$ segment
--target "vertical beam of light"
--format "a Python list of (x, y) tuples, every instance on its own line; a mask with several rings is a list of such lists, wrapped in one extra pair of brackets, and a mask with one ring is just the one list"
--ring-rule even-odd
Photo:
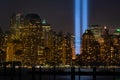
[[(75, 52), (76, 54), (80, 54), (81, 52), (80, 53), (81, 43), (81, 38), (83, 33), (84, 33), (88, 26), (88, 0), (75, 0)], [(82, 16), (82, 20), (81, 18)]]
[(80, 27), (81, 23), (80, 19), (81, 11), (80, 13), (81, 9), (81, 5), (79, 4), (81, 4), (81, 0), (75, 0), (75, 53), (78, 54), (80, 53), (80, 41), (81, 43), (80, 38)]
[(88, 0), (82, 0), (82, 35), (84, 33), (88, 26), (88, 6), (87, 6), (88, 4)]

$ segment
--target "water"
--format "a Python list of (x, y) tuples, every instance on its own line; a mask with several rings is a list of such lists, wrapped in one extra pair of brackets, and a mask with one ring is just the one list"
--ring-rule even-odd
[[(0, 80), (21, 80), (18, 78), (20, 77), (21, 79), (22, 80), (71, 80), (71, 75), (55, 75), (55, 76), (52, 74), (47, 75), (49, 74), (44, 75), (46, 74), (42, 75), (38, 74), (33, 74), (35, 75), (30, 74), (31, 69), (22, 69), (21, 72), (21, 77), (18, 75), (20, 75), (19, 72), (19, 71), (17, 68), (15, 71), (15, 75), (12, 76), (7, 73), (11, 73), (10, 72), (11, 69), (6, 69), (6, 73), (8, 74), (5, 75), (1, 74), (5, 72), (4, 71), (3, 69), (0, 69)], [(96, 76), (96, 80), (120, 80), (120, 76), (114, 76), (116, 77), (110, 76)], [(76, 75), (75, 78), (75, 80), (93, 80), (93, 77), (91, 76), (80, 76)], [(91, 69), (81, 69), (81, 71), (89, 72), (93, 72), (93, 70)], [(72, 69), (67, 69), (66, 72), (68, 71), (68, 72)], [(78, 71), (78, 69), (75, 69), (75, 71)]]
[[(111, 76), (97, 76), (97, 79), (95, 80), (113, 80), (113, 77)], [(68, 76), (57, 76), (56, 75), (55, 80), (71, 80), (71, 78), (68, 74)], [(52, 75), (46, 75), (42, 76), (41, 80), (54, 80), (54, 76)], [(14, 77), (14, 78), (2, 76), (2, 78), (0, 75), (0, 80), (19, 80), (19, 78), (18, 77)], [(81, 75), (80, 80), (93, 80), (92, 76), (82, 76)], [(32, 80), (32, 77), (30, 76), (24, 76), (24, 78), (23, 76), (21, 80)], [(40, 76), (34, 76), (36, 77), (35, 80), (40, 80), (39, 77)], [(75, 80), (79, 80), (79, 76), (77, 76), (76, 75)], [(115, 80), (120, 80), (120, 77), (116, 77)]]

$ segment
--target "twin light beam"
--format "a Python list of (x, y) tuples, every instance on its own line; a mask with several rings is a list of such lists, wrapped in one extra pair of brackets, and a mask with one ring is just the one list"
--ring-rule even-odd
[(81, 38), (83, 33), (84, 33), (88, 26), (88, 0), (75, 0), (75, 52), (76, 54), (80, 54), (81, 42)]

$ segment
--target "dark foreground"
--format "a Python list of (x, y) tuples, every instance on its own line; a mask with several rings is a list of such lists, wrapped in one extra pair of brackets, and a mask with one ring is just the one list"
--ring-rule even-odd
[(93, 68), (87, 68), (71, 67), (65, 67), (67, 68), (60, 67), (62, 68), (58, 67), (57, 68), (55, 67), (45, 67), (47, 68), (41, 67), (15, 67), (17, 68), (13, 67), (7, 67), (9, 68), (4, 67), (1, 67), (0, 70), (0, 80), (120, 80), (120, 69), (116, 68), (101, 68), (97, 69), (99, 68), (96, 69), (95, 67)]

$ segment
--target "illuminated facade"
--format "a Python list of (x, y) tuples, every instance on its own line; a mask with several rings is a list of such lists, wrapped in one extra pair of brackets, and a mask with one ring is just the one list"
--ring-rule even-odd
[(83, 58), (81, 59), (87, 63), (88, 61), (89, 63), (93, 61), (96, 61), (98, 58), (99, 53), (100, 55), (100, 48), (99, 44), (96, 40), (94, 36), (94, 35), (91, 30), (86, 30), (82, 37), (82, 53), (81, 54), (85, 56), (81, 57)]
[[(120, 61), (119, 63), (120, 57), (120, 48), (119, 50), (120, 44), (120, 35), (116, 34), (114, 34), (110, 33), (108, 28), (106, 26), (104, 27), (98, 28), (98, 26), (96, 30), (96, 27), (92, 27), (88, 29), (90, 30), (85, 30), (87, 31), (83, 34), (82, 39), (82, 53), (80, 55), (78, 64), (79, 63), (81, 64), (79, 65), (94, 66), (92, 65), (109, 66), (120, 65)], [(99, 30), (101, 35), (98, 34), (100, 33), (94, 34), (97, 32), (99, 32)], [(97, 38), (99, 39), (96, 39)]]
[(52, 41), (52, 49), (53, 55), (52, 60), (53, 58), (53, 63), (57, 65), (71, 65), (72, 55), (72, 51), (71, 40), (71, 36), (72, 35), (68, 34), (66, 36), (61, 32), (57, 33), (53, 32)]
[(91, 30), (86, 30), (84, 34), (83, 33), (82, 42), (82, 52), (85, 53), (90, 53), (90, 55), (92, 50), (90, 49), (92, 49), (94, 45), (93, 46), (95, 39), (93, 33), (92, 34)]
[[(45, 64), (45, 58), (44, 49), (47, 45), (48, 47), (49, 42), (45, 40), (49, 40), (49, 39), (48, 35), (51, 29), (51, 26), (46, 23), (43, 24), (39, 16), (40, 15), (34, 14), (28, 14), (24, 16), (23, 15), (19, 14), (19, 15), (17, 13), (17, 15), (12, 17), (11, 20), (11, 41), (13, 45), (17, 45), (13, 48), (17, 47), (17, 48), (19, 49), (14, 49), (13, 56), (14, 54), (14, 57), (13, 62), (14, 60), (16, 61), (20, 61), (25, 65), (32, 65), (41, 64), (41, 65)], [(17, 53), (18, 51), (22, 53), (16, 54), (16, 51)], [(20, 15), (21, 17), (22, 16), (22, 21), (21, 19)], [(45, 38), (47, 37), (48, 39)], [(13, 42), (16, 41), (18, 42)], [(19, 46), (18, 48), (17, 46)]]
[(22, 14), (18, 13), (19, 14), (15, 14), (11, 16), (10, 21), (10, 28), (11, 30), (10, 31), (12, 35), (11, 36), (12, 39), (20, 39), (20, 28), (23, 27), (23, 18)]
[(93, 25), (88, 28), (92, 31), (92, 32), (94, 36), (97, 41), (100, 39), (98, 38), (101, 38), (103, 27), (98, 25)]
[[(38, 14), (29, 14), (25, 15), (17, 14), (11, 17), (10, 26), (10, 33), (8, 34), (0, 35), (1, 40), (0, 45), (0, 53), (4, 53), (4, 55), (2, 54), (0, 54), (0, 60), (1, 62), (6, 61), (18, 61), (22, 62), (22, 65), (31, 65), (29, 66), (38, 65), (43, 65), (43, 66), (47, 65), (51, 65), (51, 66), (55, 65), (59, 66), (59, 65), (63, 66), (64, 65), (72, 65), (72, 60), (75, 60), (76, 58), (76, 54), (75, 56), (76, 50), (76, 36), (69, 34), (71, 33), (65, 34), (62, 32), (57, 33), (53, 31), (51, 25), (46, 22), (48, 21), (44, 20), (41, 20)], [(78, 59), (78, 57), (80, 61), (78, 63), (82, 61), (83, 62), (79, 65), (83, 64), (87, 66), (90, 65), (99, 65), (96, 63), (99, 63), (103, 65), (111, 65), (120, 64), (119, 59), (120, 61), (120, 38), (119, 29), (113, 33), (113, 34), (108, 31), (110, 30), (106, 27), (107, 26), (103, 27), (95, 25), (88, 28), (82, 35), (81, 40), (82, 38), (81, 45), (81, 52), (80, 57), (77, 56), (77, 60)]]
[(57, 33), (53, 32), (51, 27), (50, 24), (48, 24), (46, 20), (41, 20), (39, 16), (40, 15), (34, 14), (29, 14), (25, 15), (17, 14), (11, 17), (10, 26), (10, 35), (8, 39), (7, 37), (6, 46), (7, 46), (6, 50), (7, 54), (6, 61), (18, 61), (22, 62), (22, 65), (67, 65), (71, 65), (72, 53), (72, 45), (71, 35), (69, 34), (65, 35), (62, 33)]

